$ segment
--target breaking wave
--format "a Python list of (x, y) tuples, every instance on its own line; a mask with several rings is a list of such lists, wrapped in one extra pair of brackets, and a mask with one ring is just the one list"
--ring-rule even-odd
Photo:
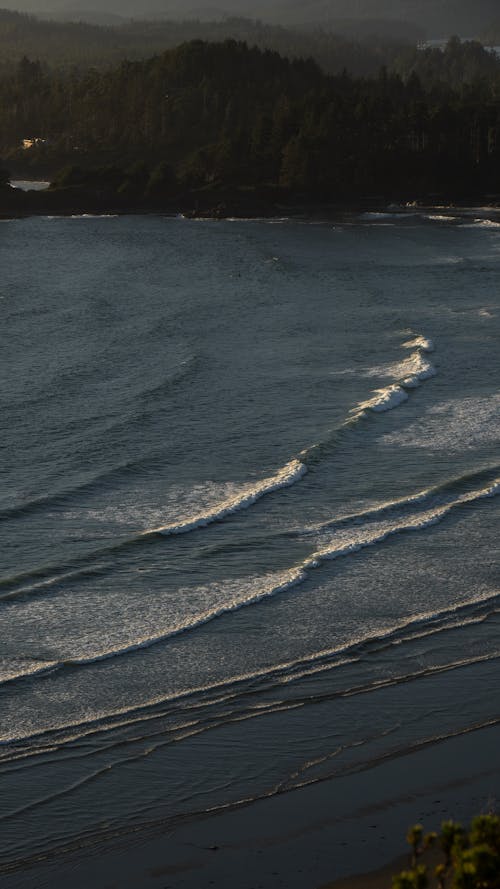
[[(157, 535), (168, 536), (180, 535), (203, 528), (251, 506), (267, 495), (295, 484), (302, 479), (308, 470), (308, 465), (328, 443), (321, 442), (307, 448), (272, 475), (252, 484), (246, 484), (236, 493), (198, 514), (190, 514), (174, 522), (168, 522), (142, 531), (91, 552), (80, 559), (80, 569), (72, 570), (72, 576), (76, 577), (81, 572), (86, 574), (88, 564), (108, 554), (114, 553)], [(417, 336), (402, 344), (403, 348), (415, 350), (396, 367), (401, 379), (373, 392), (369, 398), (352, 408), (348, 417), (329, 438), (336, 439), (349, 429), (352, 424), (374, 412), (378, 413), (393, 409), (408, 399), (408, 391), (436, 374), (436, 370), (424, 356), (434, 348), (432, 341), (422, 336)], [(0, 580), (0, 589), (6, 590), (0, 600), (43, 591), (62, 581), (68, 571), (68, 566), (47, 565), (21, 575)], [(5, 511), (0, 517), (13, 517), (41, 507), (49, 501), (39, 498), (31, 503), (23, 504)], [(95, 479), (90, 479), (82, 488), (95, 484)]]
[[(5, 748), (5, 753), (0, 754), (0, 763), (45, 752), (54, 742), (58, 747), (74, 740), (113, 728), (124, 727), (168, 715), (172, 707), (186, 712), (204, 705), (227, 704), (230, 700), (248, 695), (253, 696), (263, 688), (277, 689), (301, 679), (355, 663), (365, 654), (377, 649), (381, 645), (399, 645), (475, 623), (480, 623), (497, 612), (500, 602), (500, 592), (490, 591), (466, 601), (455, 603), (446, 608), (409, 615), (398, 621), (373, 631), (368, 630), (336, 647), (317, 651), (310, 655), (230, 677), (226, 680), (196, 687), (105, 713), (78, 722), (63, 724), (17, 737), (0, 736), (0, 748)], [(319, 697), (343, 697), (371, 691), (422, 676), (500, 657), (500, 652), (489, 652), (482, 655), (474, 654), (462, 660), (422, 668), (414, 673), (376, 678), (366, 684), (342, 687)], [(47, 664), (39, 672), (48, 672), (58, 667), (96, 663), (104, 658)], [(306, 698), (294, 698), (289, 701), (293, 705), (313, 702), (319, 698), (308, 693)], [(42, 742), (40, 747), (30, 748), (16, 747), (9, 752), (10, 745), (34, 741)], [(283, 583), (283, 591), (297, 585), (290, 580), (288, 588)], [(258, 707), (262, 713), (269, 712), (264, 708)], [(108, 659), (117, 655), (109, 652)]]
[[(187, 618), (155, 635), (142, 637), (121, 646), (117, 645), (108, 649), (104, 648), (86, 656), (71, 656), (55, 660), (39, 662), (38, 665), (23, 664), (17, 672), (9, 668), (9, 672), (2, 678), (0, 669), (0, 686), (22, 679), (33, 678), (64, 667), (77, 667), (96, 663), (116, 657), (126, 655), (145, 648), (151, 647), (186, 632), (196, 629), (221, 616), (260, 602), (264, 599), (287, 591), (305, 579), (305, 572), (298, 567), (285, 572), (269, 575), (266, 583), (266, 578), (254, 578), (252, 581), (240, 584), (239, 593), (230, 592), (226, 599), (194, 615), (189, 614)], [(234, 589), (235, 584), (230, 584), (230, 590)]]
[(170, 535), (182, 534), (208, 525), (241, 510), (246, 509), (268, 494), (292, 485), (301, 479), (307, 473), (307, 468), (299, 459), (294, 459), (284, 466), (274, 475), (263, 480), (252, 487), (246, 489), (241, 493), (222, 502), (211, 510), (196, 516), (186, 518), (176, 523), (167, 524), (145, 531), (143, 537), (155, 534)]
[(500, 228), (500, 222), (489, 219), (477, 218), (471, 223), (466, 224), (462, 227), (467, 228), (477, 228), (496, 229)]
[(402, 344), (402, 348), (411, 349), (415, 348), (420, 349), (426, 352), (430, 352), (434, 351), (434, 344), (432, 340), (423, 336), (419, 335), (411, 339), (406, 341)]
[(408, 389), (413, 389), (419, 386), (421, 382), (427, 380), (436, 375), (437, 371), (426, 357), (426, 353), (434, 350), (433, 341), (422, 336), (417, 336), (402, 344), (403, 348), (416, 350), (407, 359), (398, 366), (398, 371), (401, 376), (398, 380), (383, 388), (374, 390), (371, 397), (355, 406), (350, 413), (355, 417), (364, 416), (368, 411), (383, 412), (393, 409), (408, 400)]
[[(310, 556), (288, 570), (229, 584), (228, 590), (217, 588), (216, 593), (217, 599), (207, 608), (183, 619), (155, 635), (140, 638), (80, 657), (76, 656), (43, 663), (35, 670), (31, 663), (27, 669), (21, 669), (19, 673), (6, 675), (0, 685), (20, 679), (35, 677), (50, 670), (66, 667), (76, 667), (124, 655), (164, 642), (173, 637), (193, 630), (224, 615), (258, 603), (265, 599), (283, 594), (307, 580), (311, 571), (319, 568), (323, 563), (352, 555), (366, 548), (381, 544), (395, 535), (424, 530), (441, 521), (456, 509), (500, 494), (500, 477), (496, 477), (485, 486), (460, 493), (447, 502), (419, 508), (431, 492), (420, 492), (405, 500), (383, 505), (354, 518), (359, 522), (360, 517), (367, 519), (382, 518), (378, 523), (367, 522), (349, 527), (335, 528), (335, 520), (320, 527), (316, 542), (317, 547)], [(418, 507), (409, 514), (391, 516), (388, 522), (382, 516), (400, 505)]]

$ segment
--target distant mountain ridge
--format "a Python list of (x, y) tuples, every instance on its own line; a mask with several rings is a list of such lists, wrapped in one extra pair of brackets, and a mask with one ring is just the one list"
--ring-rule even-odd
[[(457, 33), (465, 37), (474, 37), (498, 17), (498, 0), (419, 0), (304, 0), (283, 0), (279, 8), (288, 21), (304, 22), (308, 20), (324, 23), (346, 18), (352, 20), (379, 19), (412, 22), (426, 29), (428, 33), (434, 36), (446, 36)], [(279, 16), (278, 7), (275, 14)]]
[(227, 15), (244, 15), (286, 25), (335, 25), (344, 20), (351, 22), (381, 21), (413, 23), (427, 31), (427, 36), (438, 37), (457, 33), (464, 37), (475, 37), (498, 18), (499, 7), (498, 0), (276, 0), (273, 4), (262, 0), (182, 0), (101, 0), (96, 10), (95, 0), (89, 0), (89, 9), (85, 8), (85, 0), (10, 0), (10, 8), (42, 15), (96, 21), (104, 21), (110, 17), (129, 18), (222, 18)]
[(193, 40), (216, 42), (234, 40), (276, 52), (287, 58), (313, 58), (326, 73), (341, 73), (344, 69), (359, 76), (375, 76), (382, 67), (391, 67), (400, 54), (414, 47), (420, 35), (410, 28), (406, 34), (390, 35), (386, 40), (358, 39), (315, 29), (310, 31), (284, 27), (239, 17), (227, 18), (217, 21), (183, 20), (129, 20), (112, 18), (104, 24), (88, 21), (47, 20), (27, 14), (0, 9), (0, 71), (19, 64), (24, 56), (54, 68), (75, 68), (80, 70), (147, 58)]

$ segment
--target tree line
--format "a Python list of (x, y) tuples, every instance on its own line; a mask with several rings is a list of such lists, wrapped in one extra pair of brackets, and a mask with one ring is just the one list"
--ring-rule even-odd
[[(500, 192), (500, 63), (476, 45), (451, 41), (445, 51), (433, 56), (433, 70), (426, 55), (415, 56), (413, 67), (404, 73), (382, 69), (376, 78), (358, 78), (345, 73), (327, 76), (313, 60), (292, 60), (232, 40), (220, 44), (194, 41), (144, 61), (127, 61), (109, 69), (80, 72), (46, 71), (40, 63), (25, 59), (10, 73), (0, 78), (0, 155), (13, 170), (40, 172), (69, 167), (58, 180), (60, 186), (88, 185), (85, 170), (121, 189), (132, 191), (274, 186), (311, 197), (342, 199), (357, 195)], [(464, 77), (464, 59), (469, 55), (480, 60), (470, 77)], [(19, 146), (27, 138), (40, 140), (24, 152)]]

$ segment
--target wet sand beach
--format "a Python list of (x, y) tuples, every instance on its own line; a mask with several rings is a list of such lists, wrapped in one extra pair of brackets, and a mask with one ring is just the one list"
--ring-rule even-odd
[(39, 864), (34, 870), (4, 878), (5, 889), (66, 889), (87, 889), (91, 886), (100, 889), (204, 889), (212, 886), (218, 889), (279, 889), (383, 889), (391, 886), (391, 876), (410, 863), (404, 834), (411, 823), (422, 822), (426, 830), (437, 829), (443, 819), (454, 818), (465, 823), (475, 814), (493, 808), (500, 793), (500, 726), (492, 726), (438, 743), (379, 764), (357, 773), (324, 782), (223, 813), (196, 819), (164, 833), (158, 824), (151, 836), (128, 835), (109, 848), (97, 848)]

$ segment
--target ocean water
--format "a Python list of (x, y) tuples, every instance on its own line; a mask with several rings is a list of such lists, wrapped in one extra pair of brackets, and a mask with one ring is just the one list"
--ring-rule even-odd
[(344, 215), (337, 220), (203, 221), (155, 217), (12, 220), (0, 224), (2, 344), (2, 457), (0, 577), (0, 872), (8, 886), (35, 887), (37, 863), (79, 850), (172, 825), (179, 819), (289, 790), (500, 719), (497, 690), (500, 649), (499, 521), (500, 485), (500, 216), (488, 208), (457, 211), (439, 209)]

